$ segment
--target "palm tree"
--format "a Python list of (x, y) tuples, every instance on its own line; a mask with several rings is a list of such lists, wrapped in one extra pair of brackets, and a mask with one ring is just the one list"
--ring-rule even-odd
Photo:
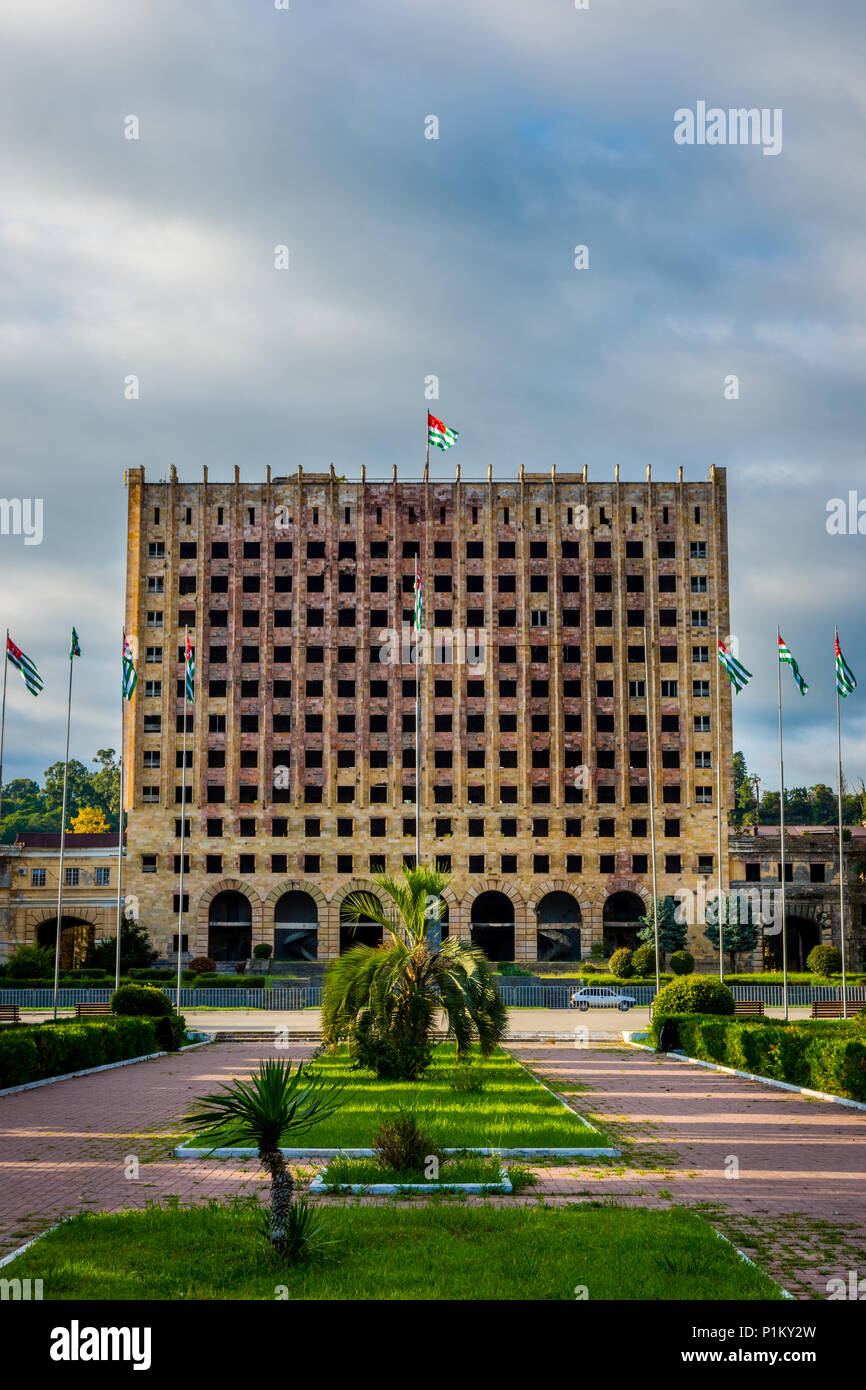
[(271, 1204), (268, 1235), (273, 1248), (280, 1254), (287, 1254), (292, 1242), (294, 1181), (279, 1147), (286, 1138), (308, 1132), (313, 1125), (329, 1117), (340, 1107), (340, 1088), (318, 1077), (309, 1078), (301, 1062), (293, 1072), (291, 1060), (263, 1060), (248, 1082), (236, 1079), (213, 1095), (197, 1098), (199, 1105), (188, 1118), (195, 1132), (204, 1135), (219, 1129), (221, 1143), (229, 1146), (255, 1144), (263, 1167), (271, 1176)]
[(322, 1006), (323, 1039), (328, 1045), (348, 1037), (356, 1062), (373, 1067), (380, 1076), (411, 1079), (429, 1066), (432, 1055), (432, 1029), (438, 1009), (447, 1017), (448, 1035), (456, 1040), (458, 1058), (465, 1055), (474, 1037), (478, 1038), (483, 1056), (492, 1052), (505, 1033), (507, 1016), (485, 953), (458, 938), (433, 939), (446, 907), (442, 896), (449, 875), (428, 866), (404, 869), (402, 881), (380, 873), (373, 878), (388, 903), (385, 907), (374, 893), (359, 891), (349, 894), (341, 906), (341, 919), (351, 925), (368, 920), (382, 925), (384, 937), (382, 947), (354, 946), (330, 965), (325, 978)]

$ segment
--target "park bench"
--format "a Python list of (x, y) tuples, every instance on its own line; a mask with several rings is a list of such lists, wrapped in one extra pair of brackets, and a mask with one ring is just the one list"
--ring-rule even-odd
[(748, 1000), (746, 1001), (735, 1001), (735, 1007), (734, 1011), (735, 1017), (754, 1016), (764, 1016), (764, 1000)]
[(19, 1006), (15, 1004), (4, 1004), (0, 1006), (0, 1023), (16, 1024), (20, 1023), (20, 1015)]
[(111, 1005), (107, 1002), (87, 1003), (89, 1002), (79, 1002), (75, 1004), (75, 1019), (91, 1017), (111, 1015)]
[[(833, 1000), (831, 1001), (812, 1001), (810, 1016), (813, 1019), (834, 1018), (842, 1018), (842, 1000)], [(847, 1005), (847, 1013), (849, 1017), (861, 1012), (866, 1008), (866, 1003), (848, 1000)]]

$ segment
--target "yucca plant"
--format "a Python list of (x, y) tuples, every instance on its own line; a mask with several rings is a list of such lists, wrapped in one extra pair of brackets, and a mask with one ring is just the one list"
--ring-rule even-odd
[(263, 1060), (248, 1081), (235, 1079), (215, 1094), (197, 1098), (198, 1106), (188, 1117), (193, 1131), (206, 1139), (215, 1129), (220, 1132), (220, 1146), (256, 1146), (262, 1165), (271, 1178), (269, 1238), (274, 1251), (287, 1258), (298, 1258), (297, 1226), (292, 1209), (294, 1182), (280, 1149), (281, 1142), (308, 1132), (313, 1125), (329, 1117), (339, 1108), (341, 1088), (316, 1076), (309, 1077), (300, 1062), (294, 1070), (290, 1060)]
[(487, 957), (477, 948), (453, 936), (437, 943), (435, 928), (443, 919), (448, 875), (436, 868), (404, 868), (402, 881), (380, 873), (373, 877), (387, 905), (371, 892), (357, 891), (348, 895), (341, 906), (341, 920), (352, 925), (371, 920), (383, 926), (382, 947), (354, 946), (330, 965), (325, 976), (322, 1005), (323, 1038), (329, 1045), (347, 1038), (356, 1063), (371, 1067), (383, 1078), (412, 1079), (424, 1071), (431, 1061), (433, 1025), (439, 1009), (446, 1015), (448, 1036), (456, 1041), (458, 1058), (466, 1058), (472, 1041), (477, 1038), (483, 1056), (491, 1053), (504, 1035), (507, 1018)]

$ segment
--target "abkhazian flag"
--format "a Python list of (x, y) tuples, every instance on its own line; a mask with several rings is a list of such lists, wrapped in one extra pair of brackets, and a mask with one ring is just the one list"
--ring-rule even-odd
[(737, 694), (747, 685), (752, 675), (732, 654), (726, 647), (720, 638), (718, 644), (718, 660), (728, 675)]
[(186, 630), (185, 663), (185, 692), (186, 698), (189, 703), (193, 703), (194, 697), (194, 686), (195, 668), (193, 652), (190, 641), (188, 629)]
[(421, 580), (419, 564), (417, 556), (416, 559), (414, 589), (414, 607), (413, 624), (414, 630), (420, 632), (422, 627), (423, 607)]
[(428, 412), (428, 444), (444, 450), (453, 446), (459, 436), (459, 432), (448, 427), (441, 421)]
[(81, 653), (78, 636), (74, 626), (72, 630), (70, 652), (69, 654), (70, 660), (76, 656), (80, 657)]
[(127, 701), (131, 700), (137, 683), (137, 674), (135, 668), (132, 650), (129, 640), (124, 632), (123, 636), (122, 659), (122, 694)]
[(856, 689), (857, 682), (841, 651), (838, 636), (838, 629), (835, 629), (835, 661), (836, 689), (841, 697), (845, 697)]
[(793, 677), (797, 685), (801, 695), (805, 696), (808, 689), (808, 684), (801, 676), (798, 664), (787, 645), (779, 634), (778, 641), (779, 661), (783, 664), (789, 664), (791, 668)]
[(43, 683), (34, 662), (19, 649), (7, 635), (7, 644), (6, 651), (8, 660), (20, 673), (28, 689), (32, 695), (37, 696), (43, 690)]

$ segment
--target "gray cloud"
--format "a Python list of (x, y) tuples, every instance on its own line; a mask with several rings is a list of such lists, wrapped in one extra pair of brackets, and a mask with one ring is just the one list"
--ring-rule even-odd
[[(83, 758), (117, 737), (125, 523), (124, 467), (222, 477), (334, 464), (348, 476), (419, 472), (424, 376), (440, 375), (442, 415), (458, 427), (464, 476), (588, 464), (591, 478), (621, 474), (704, 477), (711, 462), (728, 467), (733, 624), (756, 680), (736, 701), (735, 741), (769, 784), (775, 779), (775, 625), (779, 623), (813, 687), (805, 701), (786, 689), (789, 783), (833, 779), (832, 623), (838, 620), (848, 658), (866, 688), (866, 641), (858, 615), (865, 538), (826, 535), (825, 500), (865, 486), (863, 372), (866, 365), (861, 7), (833, 0), (819, 8), (736, 0), (724, 7), (609, 0), (578, 13), (564, 0), (439, 0), (438, 4), (293, 0), (290, 12), (234, 3), (6, 3), (0, 24), (3, 212), (0, 216), (0, 408), (3, 418), (2, 495), (45, 497), (45, 542), (37, 548), (0, 536), (6, 622), (46, 675), (46, 693), (35, 702), (19, 682), (10, 701), (6, 776), (38, 772), (62, 753), (67, 634), (73, 621), (83, 637), (72, 751)], [(696, 102), (784, 108), (784, 151), (772, 160), (756, 149), (675, 147), (673, 112)], [(866, 731), (856, 695), (846, 706), (846, 773), (866, 776)], [(141, 377), (141, 400), (124, 402), (121, 383), (130, 371)], [(291, 271), (273, 270), (273, 246), (290, 246)], [(590, 246), (590, 270), (572, 269), (574, 244)], [(739, 374), (740, 400), (723, 400), (722, 379)], [(123, 140), (123, 118), (139, 116), (141, 140)], [(440, 117), (440, 140), (422, 138), (427, 114)], [(434, 465), (450, 478), (456, 454)]]

